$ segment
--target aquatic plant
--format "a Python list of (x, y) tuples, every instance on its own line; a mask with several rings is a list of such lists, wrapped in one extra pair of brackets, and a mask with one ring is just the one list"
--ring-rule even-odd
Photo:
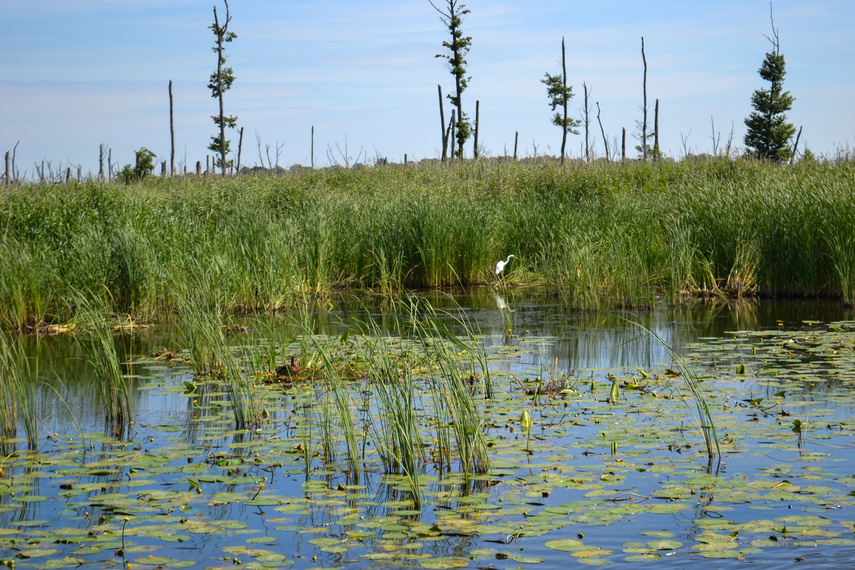
[(141, 317), (167, 318), (180, 311), (182, 289), (174, 287), (195, 264), (213, 271), (224, 312), (261, 308), (272, 310), (295, 305), (305, 289), (323, 295), (343, 286), (369, 287), (390, 295), (411, 288), (480, 284), (495, 281), (494, 264), (512, 252), (522, 261), (514, 272), (514, 281), (543, 285), (570, 305), (589, 308), (611, 304), (644, 305), (663, 292), (675, 299), (700, 294), (843, 297), (846, 286), (848, 228), (855, 211), (852, 193), (855, 165), (846, 161), (805, 162), (785, 167), (747, 160), (718, 159), (647, 163), (564, 165), (549, 161), (456, 163), (442, 168), (414, 165), (379, 168), (314, 170), (286, 176), (243, 176), (235, 178), (150, 177), (134, 187), (94, 182), (9, 187), (0, 198), (0, 317), (4, 328), (20, 328), (44, 321), (63, 322), (73, 317), (73, 291), (111, 290), (115, 310)]
[[(313, 338), (313, 342), (319, 361), (322, 365), (323, 375), (325, 381), (327, 398), (331, 398), (337, 412), (342, 431), (351, 470), (355, 474), (359, 474), (358, 451), (358, 445), (353, 414), (353, 405), (352, 398), (347, 385), (341, 378), (339, 369), (334, 363), (332, 356), (327, 348)], [(328, 436), (328, 447), (332, 449), (333, 445)]]
[(673, 348), (657, 334), (641, 324), (629, 321), (654, 339), (663, 346), (671, 358), (686, 386), (692, 394), (695, 409), (687, 406), (692, 414), (695, 423), (699, 429), (705, 444), (709, 461), (711, 467), (716, 457), (720, 457), (721, 453), (720, 445), (713, 417), (708, 407), (705, 396), (701, 390), (701, 381), (697, 374)]
[(371, 431), (385, 471), (389, 473), (403, 473), (417, 509), (421, 506), (420, 479), (425, 457), (421, 434), (419, 408), (413, 373), (418, 367), (413, 352), (404, 349), (401, 343), (396, 343), (385, 335), (380, 334), (379, 326), (371, 319), (361, 325), (370, 332), (371, 341), (366, 345), (367, 377), (369, 388), (376, 397), (379, 414), (376, 423), (372, 422)]
[(28, 447), (34, 449), (38, 447), (38, 421), (34, 387), (38, 374), (38, 368), (34, 369), (20, 334), (10, 339), (5, 333), (0, 331), (0, 380), (3, 384), (0, 388), (0, 453), (8, 456), (14, 449), (14, 444), (6, 443), (17, 436), (19, 421), (23, 423)]
[(229, 397), (236, 427), (245, 428), (257, 425), (262, 416), (266, 394), (263, 388), (255, 384), (249, 373), (244, 371), (233, 348), (229, 345), (226, 335), (223, 294), (217, 279), (223, 270), (222, 265), (216, 264), (204, 268), (198, 259), (190, 263), (174, 286), (184, 333), (189, 349), (191, 362), (197, 375), (210, 375), (223, 382)]
[[(468, 332), (467, 337), (458, 337), (450, 332), (444, 320), (437, 318), (437, 311), (430, 303), (421, 303), (411, 297), (406, 305), (409, 326), (418, 340), (431, 367), (428, 372), (428, 377), (434, 397), (438, 426), (447, 425), (453, 436), (462, 471), (467, 475), (486, 473), (489, 468), (489, 458), (483, 431), (483, 417), (474, 399), (476, 379), (479, 374), (484, 377), (487, 396), (492, 398), (492, 386), (486, 364), (486, 355), (475, 348), (475, 336), (460, 317), (450, 317)], [(469, 359), (467, 369), (461, 370), (460, 353)]]
[(105, 288), (100, 295), (90, 292), (79, 291), (75, 294), (76, 338), (92, 369), (96, 387), (105, 412), (105, 429), (115, 437), (120, 438), (124, 436), (128, 425), (132, 420), (132, 388), (131, 381), (125, 373), (117, 352), (115, 332), (118, 322), (111, 308), (112, 297)]

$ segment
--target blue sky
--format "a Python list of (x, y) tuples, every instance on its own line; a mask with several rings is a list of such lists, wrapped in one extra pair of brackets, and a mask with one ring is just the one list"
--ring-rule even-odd
[[(489, 156), (513, 152), (515, 132), (519, 132), (519, 155), (559, 153), (561, 130), (551, 124), (543, 73), (560, 73), (560, 41), (565, 36), (569, 82), (575, 89), (570, 112), (581, 115), (583, 81), (591, 91), (593, 149), (602, 154), (603, 144), (596, 118), (596, 101), (600, 104), (602, 123), (612, 146), (625, 126), (628, 147), (634, 147), (642, 100), (641, 36), (645, 38), (651, 124), (654, 99), (660, 99), (661, 148), (669, 156), (712, 151), (712, 121), (723, 145), (733, 131), (733, 144), (741, 149), (752, 91), (766, 86), (756, 73), (770, 44), (769, 4), (766, 0), (684, 1), (468, 0), (463, 32), (473, 37), (468, 59), (469, 87), (463, 94), (465, 110), (473, 117), (476, 98), (481, 104), (480, 142)], [(16, 166), (32, 177), (35, 162), (82, 166), (84, 173), (97, 170), (98, 144), (110, 146), (114, 163), (132, 163), (135, 150), (145, 145), (163, 159), (169, 156), (168, 83), (172, 79), (175, 99), (176, 162), (191, 166), (206, 156), (217, 105), (206, 86), (217, 60), (212, 48), (213, 1), (155, 0), (29, 0), (25, 2), (0, 0), (0, 102), (0, 153), (17, 147)], [(315, 127), (315, 164), (342, 161), (345, 143), (351, 160), (385, 156), (396, 162), (438, 157), (441, 148), (436, 84), (451, 93), (453, 82), (443, 61), (435, 58), (448, 34), (427, 0), (295, 0), (286, 2), (231, 0), (232, 29), (239, 37), (226, 48), (237, 80), (226, 94), (226, 109), (244, 128), (243, 165), (259, 164), (258, 144), (283, 166), (310, 162), (310, 128)], [(851, 0), (775, 1), (774, 15), (787, 65), (785, 87), (796, 99), (788, 120), (803, 129), (801, 146), (826, 155), (855, 146), (855, 4)], [(575, 157), (583, 151), (583, 136), (570, 136), (567, 150)], [(222, 17), (225, 5), (215, 3)]]

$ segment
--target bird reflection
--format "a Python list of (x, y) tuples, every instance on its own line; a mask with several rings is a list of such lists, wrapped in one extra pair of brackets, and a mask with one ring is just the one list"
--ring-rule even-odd
[(510, 308), (506, 301), (504, 297), (500, 295), (495, 295), (495, 298), (497, 306), (500, 310), (504, 310), (509, 309), (510, 311)]

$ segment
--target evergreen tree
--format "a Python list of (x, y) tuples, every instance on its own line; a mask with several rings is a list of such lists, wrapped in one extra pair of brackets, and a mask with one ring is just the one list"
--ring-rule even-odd
[(469, 50), (472, 38), (464, 35), (461, 29), (462, 17), (470, 12), (465, 6), (457, 0), (446, 0), (447, 7), (445, 11), (437, 7), (433, 2), (429, 0), (430, 4), (440, 15), (440, 19), (449, 30), (452, 40), (442, 42), (443, 47), (447, 48), (449, 53), (436, 55), (436, 57), (446, 59), (449, 64), (450, 70), (455, 79), (455, 93), (447, 96), (457, 110), (456, 135), (458, 146), (457, 157), (463, 157), (464, 142), (471, 136), (471, 129), (468, 119), (462, 108), (462, 93), (468, 85), (468, 81), (472, 77), (466, 77), (465, 57)]
[(779, 34), (772, 19), (772, 37), (767, 37), (772, 44), (772, 51), (767, 53), (759, 72), (761, 78), (771, 83), (769, 89), (757, 89), (752, 96), (752, 105), (755, 109), (745, 121), (748, 131), (745, 136), (744, 143), (758, 157), (780, 162), (788, 160), (792, 153), (789, 142), (795, 132), (795, 126), (787, 122), (786, 111), (790, 110), (794, 99), (782, 86), (785, 74), (785, 58), (780, 52)]
[(221, 167), (223, 177), (226, 173), (226, 169), (234, 163), (230, 160), (225, 160), (230, 148), (230, 142), (225, 137), (225, 127), (235, 128), (237, 116), (226, 116), (224, 112), (223, 93), (230, 89), (235, 78), (231, 67), (225, 66), (226, 60), (224, 44), (230, 42), (238, 36), (232, 32), (228, 31), (230, 16), (228, 2), (224, 0), (226, 9), (225, 21), (221, 27), (218, 17), (216, 7), (214, 7), (214, 23), (209, 27), (216, 37), (216, 45), (212, 48), (217, 54), (218, 60), (217, 71), (212, 73), (208, 86), (212, 93), (212, 97), (218, 98), (219, 104), (219, 114), (211, 117), (218, 128), (218, 134), (211, 137), (212, 141), (208, 148), (219, 155), (215, 160), (215, 165)]
[[(568, 86), (566, 79), (566, 62), (564, 38), (562, 38), (562, 72), (559, 76), (545, 73), (545, 78), (540, 81), (546, 85), (551, 110), (555, 112), (552, 120), (553, 124), (562, 128), (561, 164), (564, 163), (566, 151), (566, 139), (568, 133), (579, 134), (578, 127), (581, 122), (568, 116), (568, 101), (575, 95), (572, 91), (572, 85)], [(563, 112), (556, 111), (561, 106)]]

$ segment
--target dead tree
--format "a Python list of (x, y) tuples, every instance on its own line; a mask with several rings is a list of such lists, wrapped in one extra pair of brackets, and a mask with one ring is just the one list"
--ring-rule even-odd
[(474, 127), (473, 156), (476, 161), (479, 157), (478, 141), (479, 129), (479, 117), (480, 101), (476, 99), (475, 123)]
[(242, 126), (239, 131), (239, 139), (236, 169), (235, 173), (240, 174), (241, 160), (242, 144), (244, 129)]
[(440, 84), (437, 84), (438, 89), (439, 107), (441, 126), (441, 135), (442, 147), (441, 162), (445, 163), (447, 159), (448, 139), (448, 131), (446, 130), (446, 126), (444, 112), (444, 103), (442, 95), (442, 89)]
[(104, 146), (102, 142), (99, 146), (99, 176), (98, 174), (99, 180), (105, 180), (104, 171)]
[(169, 93), (169, 110), (170, 132), (171, 149), (170, 152), (170, 171), (171, 175), (175, 175), (175, 145), (174, 122), (174, 110), (173, 99), (172, 80), (170, 80), (168, 89)]
[(621, 148), (621, 161), (624, 162), (626, 158), (626, 128), (622, 126)]
[(608, 140), (604, 131), (603, 125), (601, 119), (601, 111), (600, 106), (598, 101), (596, 102), (597, 110), (597, 118), (600, 128), (603, 139), (605, 151), (606, 159), (608, 163), (610, 160), (610, 155), (609, 151)]
[(590, 138), (589, 131), (590, 123), (589, 116), (590, 112), (589, 97), (590, 93), (585, 82), (583, 82), (584, 100), (584, 108), (583, 108), (585, 132), (585, 152), (586, 162), (590, 162), (591, 158), (590, 153)]
[(642, 109), (643, 113), (642, 128), (642, 138), (641, 143), (643, 160), (647, 161), (647, 112), (648, 108), (647, 99), (647, 88), (646, 84), (647, 74), (647, 65), (644, 47), (644, 39), (642, 35), (641, 40), (641, 51), (643, 62), (643, 105)]
[(654, 160), (660, 159), (659, 134), (659, 101), (658, 97), (655, 101), (654, 122), (654, 139), (653, 156)]

